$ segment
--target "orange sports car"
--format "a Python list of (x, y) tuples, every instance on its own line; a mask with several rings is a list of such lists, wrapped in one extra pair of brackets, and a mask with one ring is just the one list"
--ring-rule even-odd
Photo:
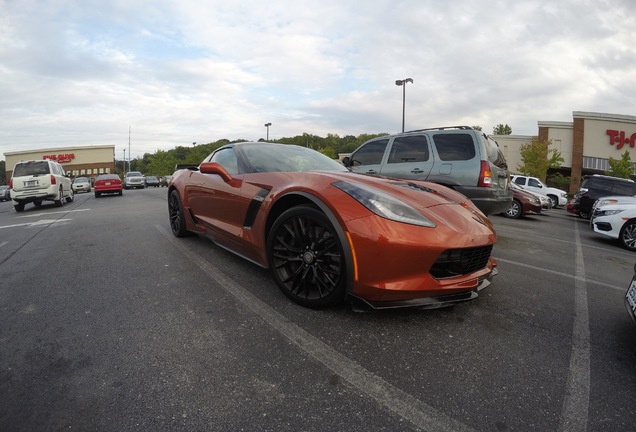
[(487, 286), (496, 272), (496, 264), (490, 253), (497, 238), (491, 222), (464, 196), (446, 187), (428, 182), (377, 177), (349, 172), (342, 164), (316, 151), (299, 146), (261, 142), (244, 142), (226, 145), (214, 151), (198, 167), (193, 166), (176, 171), (168, 188), (169, 221), (173, 234), (179, 238), (192, 233), (203, 234), (219, 245), (265, 268), (269, 268), (280, 290), (292, 300), (304, 306), (318, 308), (349, 300), (356, 308), (439, 307), (476, 298), (479, 290)]

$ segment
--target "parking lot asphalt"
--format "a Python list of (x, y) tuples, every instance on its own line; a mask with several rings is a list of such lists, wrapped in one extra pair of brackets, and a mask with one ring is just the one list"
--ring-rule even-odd
[(593, 233), (585, 221), (556, 208), (543, 215), (513, 220), (491, 215), (498, 237), (494, 252), (500, 273), (477, 300), (443, 309), (358, 313), (346, 305), (321, 311), (309, 310), (289, 302), (277, 289), (268, 272), (227, 252), (200, 236), (176, 240), (169, 231), (166, 188), (153, 188), (97, 199), (91, 194), (79, 194), (62, 208), (45, 205), (16, 214), (9, 201), (0, 205), (0, 431), (88, 430), (93, 431), (598, 431), (633, 431), (636, 420), (636, 329), (626, 313), (622, 301), (633, 271), (636, 255)]

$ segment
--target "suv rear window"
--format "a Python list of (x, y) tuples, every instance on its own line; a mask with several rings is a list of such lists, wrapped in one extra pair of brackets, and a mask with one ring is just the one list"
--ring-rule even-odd
[(47, 161), (29, 161), (31, 162), (18, 163), (15, 167), (13, 173), (12, 172), (13, 177), (19, 177), (33, 175), (43, 175), (50, 174), (49, 165)]
[(388, 163), (423, 162), (429, 160), (429, 151), (427, 139), (423, 134), (418, 136), (414, 136), (398, 137), (394, 139), (388, 161)]
[(469, 160), (475, 158), (475, 147), (472, 136), (467, 134), (435, 134), (433, 138), (437, 152), (441, 160), (446, 161), (456, 161)]

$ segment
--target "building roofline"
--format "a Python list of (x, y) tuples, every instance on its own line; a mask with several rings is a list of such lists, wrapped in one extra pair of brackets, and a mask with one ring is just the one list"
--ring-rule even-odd
[(573, 118), (579, 118), (601, 120), (614, 120), (631, 122), (636, 123), (636, 116), (624, 115), (620, 114), (600, 113), (595, 112), (573, 111)]
[(572, 129), (573, 127), (573, 122), (550, 121), (538, 121), (538, 127), (558, 128), (565, 129)]
[(77, 150), (96, 149), (115, 148), (115, 145), (91, 145), (89, 146), (83, 146), (61, 147), (43, 148), (18, 151), (6, 152), (3, 153), (4, 156), (15, 156), (24, 154), (35, 153), (45, 153), (63, 151), (67, 152), (70, 151)]

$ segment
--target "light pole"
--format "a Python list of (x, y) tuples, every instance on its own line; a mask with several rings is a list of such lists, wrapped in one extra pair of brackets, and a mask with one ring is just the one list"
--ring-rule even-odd
[(407, 79), (400, 80), (396, 80), (395, 83), (398, 86), (402, 86), (403, 88), (403, 103), (402, 128), (402, 132), (404, 132), (405, 116), (405, 93), (406, 83), (413, 83), (413, 79), (411, 78), (405, 78)]
[(264, 125), (267, 129), (267, 134), (266, 141), (269, 141), (269, 127), (273, 124), (270, 122), (266, 123)]

